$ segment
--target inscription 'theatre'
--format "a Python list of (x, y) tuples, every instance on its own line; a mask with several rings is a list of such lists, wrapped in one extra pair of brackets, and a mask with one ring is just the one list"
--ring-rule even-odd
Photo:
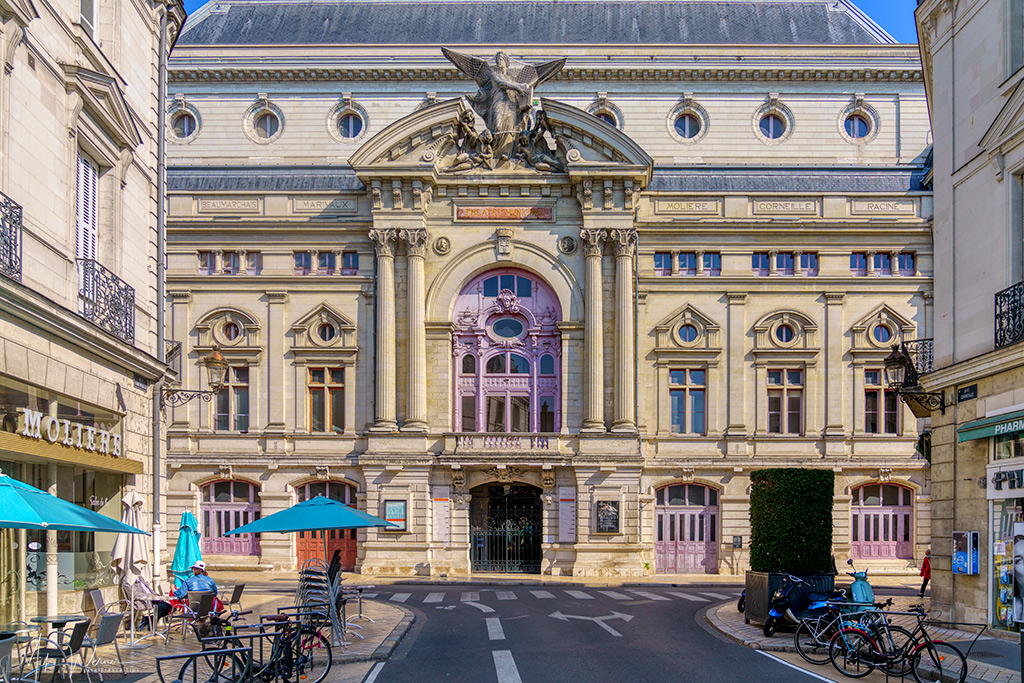
[(456, 218), (462, 220), (507, 220), (530, 221), (553, 221), (553, 211), (551, 207), (458, 207), (456, 211)]

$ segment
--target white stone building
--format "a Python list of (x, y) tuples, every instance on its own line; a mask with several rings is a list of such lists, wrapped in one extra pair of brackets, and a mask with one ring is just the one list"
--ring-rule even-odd
[[(0, 175), (0, 465), (3, 473), (114, 518), (120, 518), (124, 491), (134, 489), (149, 501), (154, 490), (154, 392), (165, 372), (161, 330), (163, 297), (159, 261), (158, 142), (161, 138), (159, 68), (186, 16), (180, 0), (147, 2), (0, 0)], [(83, 589), (100, 587), (115, 595), (110, 560), (113, 534), (0, 531), (0, 620), (93, 609)], [(141, 523), (152, 530), (152, 505), (147, 505)]]
[[(170, 118), (168, 337), (182, 343), (185, 386), (202, 382), (198, 361), (216, 346), (232, 366), (231, 382), (213, 402), (174, 410), (168, 432), (168, 513), (195, 510), (205, 531), (204, 550), (223, 565), (256, 562), (284, 567), (322, 552), (318, 537), (223, 537), (238, 524), (323, 493), (401, 523), (402, 530), (350, 532), (328, 539), (347, 564), (367, 573), (421, 574), (520, 571), (582, 576), (688, 572), (741, 573), (747, 565), (749, 471), (774, 466), (826, 467), (836, 471), (835, 541), (838, 553), (888, 571), (912, 571), (930, 540), (928, 464), (917, 452), (918, 422), (882, 384), (881, 363), (893, 342), (927, 339), (931, 334), (932, 196), (925, 183), (929, 128), (917, 46), (897, 45), (850, 2), (774, 2), (209, 3), (189, 19), (172, 58), (167, 110)], [(565, 56), (565, 67), (532, 96), (549, 125), (539, 157), (495, 138), (490, 158), (465, 130), (475, 85), (442, 56), (441, 45), (490, 59), (499, 49), (535, 66)]]

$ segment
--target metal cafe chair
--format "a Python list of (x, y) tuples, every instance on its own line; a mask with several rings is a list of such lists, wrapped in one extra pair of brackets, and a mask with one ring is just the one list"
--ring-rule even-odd
[(59, 671), (62, 677), (68, 677), (72, 674), (71, 667), (76, 665), (72, 660), (73, 655), (78, 655), (79, 661), (77, 665), (86, 676), (88, 682), (91, 683), (90, 671), (85, 662), (82, 650), (85, 636), (90, 626), (91, 621), (82, 621), (75, 624), (73, 631), (66, 644), (60, 644), (60, 632), (57, 633), (57, 642), (40, 636), (31, 642), (32, 647), (26, 656), (22, 666), (21, 680), (26, 680), (24, 668), (29, 666), (29, 674), (33, 674), (38, 681), (39, 673), (49, 667), (54, 670), (54, 676)]
[(98, 647), (113, 644), (115, 652), (122, 670), (122, 676), (126, 673), (116, 640), (119, 629), (124, 620), (125, 614), (105, 614), (101, 619), (95, 638), (86, 637), (83, 641), (83, 647), (92, 651), (92, 655), (88, 662), (87, 667), (92, 667), (98, 674), (101, 682), (103, 680), (102, 671), (94, 667), (99, 663), (98, 652)]
[(184, 640), (187, 632), (186, 625), (191, 625), (198, 619), (209, 615), (213, 610), (215, 594), (211, 592), (201, 591), (188, 591), (185, 603), (177, 613), (173, 613), (168, 617), (172, 622), (179, 621), (181, 625), (182, 640)]

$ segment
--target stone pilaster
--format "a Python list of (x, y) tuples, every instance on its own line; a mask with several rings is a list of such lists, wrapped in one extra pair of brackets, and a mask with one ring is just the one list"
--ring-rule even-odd
[(747, 433), (745, 407), (745, 375), (744, 359), (746, 352), (745, 336), (746, 332), (744, 303), (747, 296), (745, 292), (726, 292), (728, 302), (727, 355), (726, 375), (728, 396), (728, 423), (726, 431), (726, 437), (745, 437)]
[[(270, 390), (265, 393), (268, 398), (266, 433), (283, 434), (285, 430), (285, 405), (288, 399), (284, 391), (272, 389), (285, 387), (285, 354), (284, 343), (286, 332), (287, 318), (285, 308), (290, 294), (284, 291), (268, 291), (266, 294), (268, 303), (267, 360), (268, 369), (267, 386)], [(301, 390), (296, 386), (296, 394)], [(296, 429), (302, 425), (293, 425)]]
[(843, 343), (845, 326), (843, 316), (845, 294), (841, 292), (825, 292), (826, 308), (826, 341), (825, 368), (823, 374), (825, 381), (825, 428), (824, 433), (826, 437), (843, 437), (845, 433), (843, 422), (843, 399), (846, 394), (844, 387), (844, 380), (848, 374), (843, 362)]
[(606, 430), (604, 419), (603, 304), (603, 289), (602, 266), (603, 242), (607, 237), (607, 231), (598, 229), (585, 229), (580, 231), (585, 255), (585, 386), (582, 431), (589, 432), (602, 432)]
[(376, 318), (377, 327), (375, 357), (376, 369), (374, 425), (369, 430), (376, 432), (392, 432), (397, 429), (396, 410), (396, 355), (394, 250), (397, 234), (395, 228), (370, 229), (369, 236), (374, 244), (377, 259)]
[(635, 383), (635, 357), (634, 282), (633, 263), (637, 241), (637, 231), (633, 229), (616, 229), (609, 232), (616, 254), (616, 302), (615, 359), (616, 371), (613, 432), (636, 432), (635, 403), (636, 388)]
[(404, 229), (398, 232), (399, 238), (405, 242), (408, 258), (408, 385), (407, 389), (408, 403), (407, 416), (401, 431), (424, 432), (428, 430), (427, 415), (426, 362), (425, 291), (425, 261), (427, 234), (425, 229)]

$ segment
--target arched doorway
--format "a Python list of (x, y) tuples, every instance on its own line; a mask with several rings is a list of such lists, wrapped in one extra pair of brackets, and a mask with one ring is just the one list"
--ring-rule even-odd
[(901, 485), (872, 483), (852, 488), (851, 515), (851, 557), (869, 559), (913, 559), (913, 491)]
[[(317, 481), (296, 487), (298, 503), (321, 495), (356, 508), (356, 487), (348, 483), (335, 481)], [(326, 530), (327, 542), (327, 559), (329, 562), (337, 550), (340, 554), (341, 570), (348, 571), (354, 570), (357, 556), (357, 529), (349, 530)], [(300, 567), (305, 561), (313, 558), (324, 559), (324, 550), (323, 531), (297, 532), (297, 563)]]
[(202, 538), (202, 551), (204, 555), (260, 555), (260, 543), (259, 534), (224, 535), (229, 531), (260, 518), (259, 485), (239, 480), (223, 480), (206, 484), (201, 487), (200, 519)]
[(471, 558), (473, 571), (519, 573), (539, 573), (541, 566), (542, 503), (540, 496), (542, 489), (522, 484), (501, 484), (491, 483), (472, 489), (471, 514)]
[(719, 505), (717, 488), (698, 484), (673, 484), (656, 490), (656, 573), (718, 573), (718, 529)]

